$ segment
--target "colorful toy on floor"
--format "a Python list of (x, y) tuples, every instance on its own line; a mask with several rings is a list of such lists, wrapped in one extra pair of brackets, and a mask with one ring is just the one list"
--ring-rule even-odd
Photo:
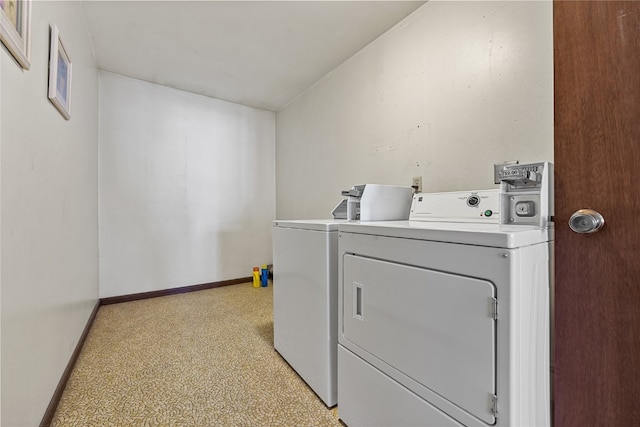
[(263, 264), (262, 266), (261, 275), (261, 286), (263, 287), (267, 287), (268, 285), (268, 266), (267, 264)]
[(261, 283), (260, 282), (260, 270), (258, 267), (254, 267), (253, 270), (253, 287), (256, 288), (260, 287)]

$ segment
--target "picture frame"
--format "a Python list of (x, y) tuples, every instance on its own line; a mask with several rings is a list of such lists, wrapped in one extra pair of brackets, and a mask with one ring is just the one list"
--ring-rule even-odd
[(72, 73), (72, 61), (60, 37), (57, 25), (52, 25), (51, 30), (49, 73), (48, 98), (66, 120), (70, 120), (71, 116), (71, 95)]
[(6, 47), (23, 69), (28, 70), (30, 66), (31, 34), (31, 0), (0, 0), (0, 40)]

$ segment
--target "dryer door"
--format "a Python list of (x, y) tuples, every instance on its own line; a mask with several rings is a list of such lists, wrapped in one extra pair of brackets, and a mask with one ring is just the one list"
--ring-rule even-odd
[[(491, 407), (491, 398), (496, 392), (495, 322), (492, 311), (496, 288), (489, 281), (346, 254), (343, 260), (343, 334), (348, 346), (366, 359), (374, 358), (385, 363), (375, 363), (383, 368), (390, 365), (386, 373), (394, 377), (393, 370), (397, 370), (476, 417), (490, 424), (496, 422)], [(402, 378), (396, 375), (396, 380), (402, 382)]]

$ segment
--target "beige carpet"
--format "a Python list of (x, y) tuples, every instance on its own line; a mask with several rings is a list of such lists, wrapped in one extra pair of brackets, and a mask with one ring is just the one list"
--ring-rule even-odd
[(254, 289), (249, 283), (172, 296), (111, 305), (101, 307), (54, 417), (53, 426), (329, 426), (340, 426), (336, 409), (329, 410), (273, 348), (272, 287)]

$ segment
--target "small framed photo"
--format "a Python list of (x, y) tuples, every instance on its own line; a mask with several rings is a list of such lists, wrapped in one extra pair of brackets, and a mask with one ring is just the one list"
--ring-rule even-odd
[(49, 72), (48, 96), (50, 100), (66, 120), (69, 120), (71, 116), (71, 94), (72, 72), (72, 63), (67, 51), (64, 46), (59, 34), (58, 28), (54, 25), (51, 29)]
[(31, 7), (31, 0), (0, 0), (0, 39), (23, 69), (30, 69), (30, 63)]

